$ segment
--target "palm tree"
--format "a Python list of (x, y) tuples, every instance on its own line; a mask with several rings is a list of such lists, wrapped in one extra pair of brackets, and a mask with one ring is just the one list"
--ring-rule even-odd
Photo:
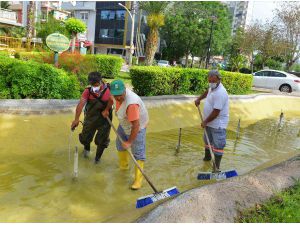
[(145, 11), (146, 11), (147, 15), (147, 24), (150, 29), (147, 39), (146, 46), (146, 57), (145, 61), (146, 65), (152, 65), (155, 53), (157, 49), (159, 37), (159, 28), (163, 26), (165, 21), (163, 20), (165, 19), (164, 14), (166, 8), (168, 4), (168, 2), (147, 1), (144, 2), (140, 2), (140, 8)]
[(31, 40), (33, 36), (34, 22), (34, 12), (35, 6), (34, 8), (35, 4), (34, 1), (30, 1), (28, 6), (29, 8), (27, 12), (27, 41), (30, 41)]
[(5, 9), (9, 9), (10, 4), (9, 3), (8, 1), (1, 1), (0, 4), (0, 8)]

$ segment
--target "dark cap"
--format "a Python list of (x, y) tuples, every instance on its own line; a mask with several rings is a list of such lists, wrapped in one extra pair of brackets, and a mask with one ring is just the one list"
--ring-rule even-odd
[(100, 73), (98, 72), (91, 72), (90, 74), (89, 72), (88, 79), (89, 84), (91, 84), (100, 83), (102, 79), (102, 77)]
[(211, 76), (216, 76), (220, 79), (221, 79), (221, 75), (218, 70), (210, 70), (208, 73), (209, 78)]

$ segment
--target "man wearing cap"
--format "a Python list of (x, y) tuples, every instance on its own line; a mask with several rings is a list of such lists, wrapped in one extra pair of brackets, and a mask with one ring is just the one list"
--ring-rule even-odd
[[(204, 120), (201, 126), (206, 129), (208, 136), (213, 152), (215, 156), (215, 161), (217, 169), (219, 170), (220, 166), (221, 159), (224, 152), (224, 148), (226, 144), (226, 129), (228, 124), (229, 118), (229, 99), (228, 94), (221, 82), (221, 77), (220, 73), (216, 70), (211, 70), (208, 74), (209, 89), (205, 92), (199, 97), (195, 101), (195, 105), (199, 106), (201, 100), (206, 98), (204, 105)], [(208, 143), (204, 134), (205, 150), (205, 157), (202, 159), (205, 161), (211, 161), (211, 155), (209, 149)]]
[(110, 131), (111, 126), (105, 118), (108, 116), (112, 119), (112, 111), (113, 99), (110, 93), (109, 85), (104, 83), (99, 72), (91, 72), (88, 76), (88, 81), (91, 86), (86, 88), (82, 94), (80, 101), (76, 108), (75, 119), (72, 123), (71, 128), (73, 130), (77, 127), (79, 123), (79, 119), (83, 108), (85, 107), (85, 114), (82, 132), (79, 134), (79, 138), (80, 142), (84, 145), (84, 157), (87, 158), (90, 152), (90, 144), (92, 141), (96, 132), (95, 141), (96, 146), (97, 144), (97, 150), (95, 158), (95, 163), (98, 164), (103, 153), (104, 149), (108, 147), (110, 141), (109, 137)]
[[(144, 168), (144, 162), (146, 158), (145, 153), (146, 132), (146, 128), (149, 120), (148, 112), (143, 102), (139, 96), (130, 90), (125, 87), (124, 83), (120, 80), (116, 80), (111, 83), (111, 93), (114, 97), (115, 101), (116, 114), (119, 121), (119, 125), (117, 130), (119, 134), (125, 142), (122, 144), (117, 137), (116, 144), (117, 148), (119, 157), (119, 165), (120, 169), (124, 170), (128, 169), (129, 157), (128, 153), (125, 149), (131, 148), (133, 155), (142, 169)], [(135, 167), (135, 180), (131, 187), (134, 190), (141, 188), (143, 176), (137, 167)]]

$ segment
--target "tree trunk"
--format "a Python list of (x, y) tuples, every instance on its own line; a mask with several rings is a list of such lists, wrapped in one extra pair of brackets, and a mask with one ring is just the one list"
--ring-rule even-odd
[(185, 55), (185, 66), (187, 69), (188, 65), (188, 58), (189, 54), (187, 52)]
[(27, 35), (26, 33), (27, 41), (27, 48), (31, 47), (30, 46), (31, 41), (33, 34), (34, 15), (34, 3), (35, 2), (31, 1), (29, 3), (29, 9), (27, 11)]
[(155, 53), (156, 53), (158, 42), (158, 29), (154, 28), (150, 28), (150, 29), (146, 44), (146, 55), (145, 64), (148, 65), (152, 65)]
[(76, 38), (76, 34), (74, 33), (72, 33), (72, 44), (71, 53), (74, 53), (75, 51), (75, 46)]
[(194, 58), (194, 56), (192, 56), (191, 68), (193, 68)]

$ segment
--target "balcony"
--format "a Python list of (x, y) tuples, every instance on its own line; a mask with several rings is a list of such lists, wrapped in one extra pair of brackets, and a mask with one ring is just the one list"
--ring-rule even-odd
[(17, 16), (16, 12), (15, 12), (8, 10), (4, 9), (0, 9), (0, 26), (21, 26), (21, 24), (17, 22)]

